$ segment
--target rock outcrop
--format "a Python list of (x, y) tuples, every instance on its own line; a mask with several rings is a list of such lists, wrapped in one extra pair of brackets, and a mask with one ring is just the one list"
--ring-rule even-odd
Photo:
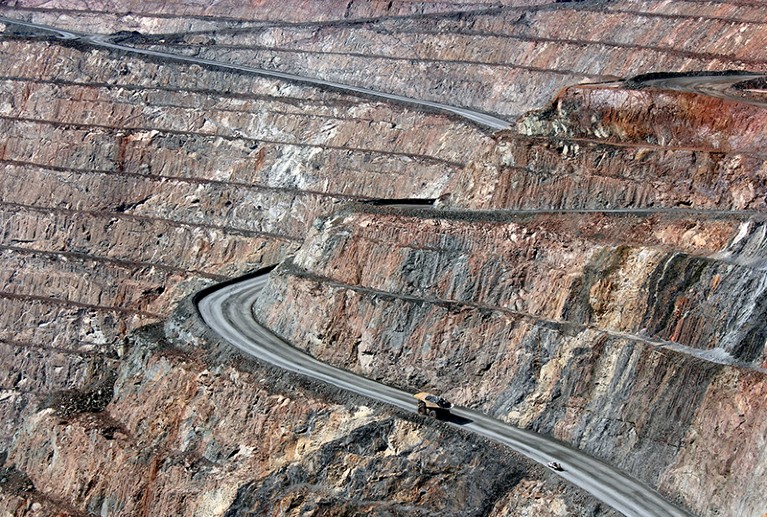
[(661, 91), (652, 88), (628, 89), (619, 82), (606, 85), (575, 86), (563, 90), (548, 108), (525, 116), (518, 121), (518, 131), (497, 135), (497, 142), (458, 178), (451, 188), (455, 205), (481, 209), (552, 209), (691, 208), (713, 210), (765, 210), (766, 204), (764, 136), (761, 130), (767, 112), (763, 108), (727, 99), (721, 99), (688, 92)]
[(313, 384), (243, 360), (228, 347), (209, 340), (189, 298), (164, 326), (152, 325), (130, 335), (130, 349), (120, 365), (101, 408), (77, 403), (82, 400), (63, 393), (25, 422), (6, 461), (25, 474), (26, 484), (9, 492), (17, 497), (72, 501), (76, 511), (85, 514), (154, 515), (168, 514), (229, 515), (299, 515), (307, 513), (357, 514), (367, 512), (403, 515), (485, 515), (490, 512), (525, 515), (545, 504), (552, 516), (572, 513), (604, 516), (613, 513), (572, 489), (544, 469), (503, 450), (444, 427), (424, 426), (421, 418), (399, 414)]
[[(439, 115), (415, 113), (405, 109), (257, 78), (236, 78), (227, 73), (187, 69), (179, 74), (163, 65), (130, 58), (116, 60), (106, 52), (12, 39), (0, 42), (7, 75), (1, 84), (0, 125), (6, 137), (0, 146), (4, 179), (0, 183), (0, 226), (2, 230), (0, 303), (3, 307), (0, 330), (3, 345), (25, 356), (51, 347), (68, 351), (67, 364), (94, 364), (56, 382), (26, 373), (22, 362), (8, 361), (8, 402), (2, 409), (6, 423), (0, 441), (6, 445), (21, 418), (33, 411), (39, 398), (59, 389), (82, 388), (100, 379), (91, 374), (104, 358), (119, 355), (126, 332), (167, 317), (177, 302), (203, 281), (219, 281), (279, 260), (296, 250), (315, 217), (353, 199), (399, 197), (436, 198), (473, 148), (487, 138), (479, 130)], [(41, 358), (59, 368), (61, 359)]]

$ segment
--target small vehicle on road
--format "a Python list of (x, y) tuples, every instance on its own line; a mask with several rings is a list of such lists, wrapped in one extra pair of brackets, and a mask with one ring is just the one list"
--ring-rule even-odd
[(418, 400), (417, 404), (418, 414), (427, 415), (432, 418), (436, 418), (449, 414), (449, 410), (454, 405), (442, 397), (428, 392), (419, 392), (413, 396)]
[(549, 468), (556, 471), (562, 471), (564, 470), (562, 466), (558, 462), (554, 461), (550, 461), (545, 465)]

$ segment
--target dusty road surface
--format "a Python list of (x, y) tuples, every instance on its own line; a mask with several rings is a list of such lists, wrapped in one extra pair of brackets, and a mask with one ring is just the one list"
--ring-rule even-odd
[[(224, 339), (244, 352), (257, 359), (338, 387), (416, 413), (416, 407), (412, 394), (394, 388), (325, 364), (296, 349), (259, 324), (252, 315), (251, 308), (269, 279), (267, 274), (262, 274), (212, 290), (198, 300), (198, 309), (205, 322)], [(505, 445), (542, 464), (555, 460), (564, 468), (556, 473), (627, 516), (682, 516), (690, 514), (667, 501), (653, 489), (622, 472), (578, 450), (549, 438), (513, 427), (475, 411), (455, 407), (447, 424), (470, 431)]]

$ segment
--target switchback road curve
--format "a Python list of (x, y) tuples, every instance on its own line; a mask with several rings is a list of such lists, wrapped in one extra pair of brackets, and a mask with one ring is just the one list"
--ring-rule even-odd
[[(250, 356), (282, 368), (391, 405), (406, 411), (416, 413), (415, 400), (411, 394), (326, 364), (298, 350), (258, 323), (252, 315), (251, 309), (268, 280), (268, 272), (238, 282), (222, 284), (220, 288), (209, 289), (196, 302), (203, 321), (225, 340)], [(634, 517), (663, 516), (686, 516), (690, 514), (670, 503), (654, 490), (623, 472), (574, 448), (550, 438), (511, 426), (476, 411), (456, 407), (450, 411), (455, 417), (447, 423), (501, 443), (537, 462), (544, 464), (552, 460), (558, 461), (564, 470), (557, 474), (625, 515)]]

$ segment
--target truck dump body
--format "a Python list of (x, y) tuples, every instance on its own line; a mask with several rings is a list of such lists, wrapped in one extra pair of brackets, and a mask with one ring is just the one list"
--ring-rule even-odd
[(435, 418), (441, 414), (449, 413), (449, 409), (454, 405), (442, 397), (428, 392), (421, 392), (414, 395), (417, 400), (418, 413), (427, 415), (433, 418)]

